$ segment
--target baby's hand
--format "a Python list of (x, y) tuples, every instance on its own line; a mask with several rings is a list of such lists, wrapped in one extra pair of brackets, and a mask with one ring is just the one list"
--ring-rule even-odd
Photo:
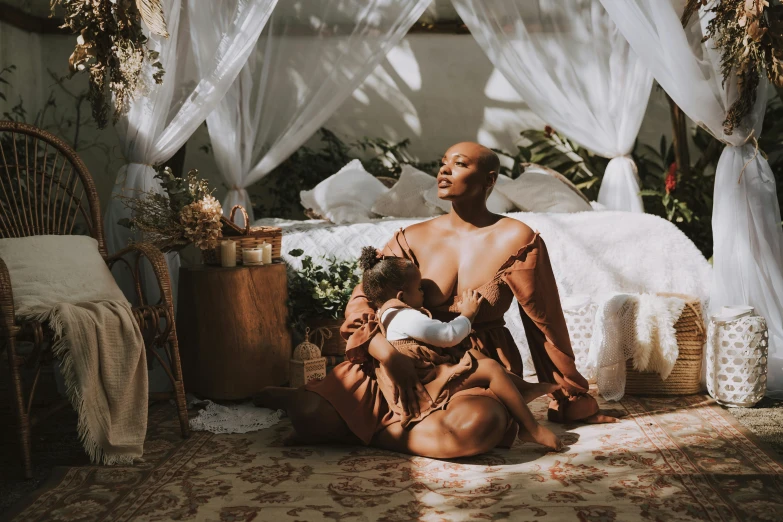
[(459, 310), (462, 315), (467, 317), (472, 321), (476, 315), (484, 299), (476, 290), (468, 289), (463, 292), (461, 301), (458, 306)]

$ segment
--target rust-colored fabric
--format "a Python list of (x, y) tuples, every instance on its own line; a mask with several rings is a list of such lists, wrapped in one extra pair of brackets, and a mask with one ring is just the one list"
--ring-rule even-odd
[[(474, 321), (472, 334), (459, 346), (452, 349), (460, 358), (467, 350), (475, 350), (501, 363), (509, 371), (517, 375), (522, 375), (522, 360), (517, 346), (502, 319), (516, 296), (539, 382), (553, 382), (562, 385), (564, 391), (558, 391), (550, 405), (549, 418), (560, 423), (587, 418), (598, 411), (597, 401), (587, 394), (588, 383), (577, 371), (554, 276), (544, 241), (537, 233), (529, 243), (520, 247), (500, 268), (492, 279), (477, 289), (485, 301)], [(369, 405), (377, 403), (378, 399), (342, 394), (328, 395), (336, 389), (382, 394), (377, 384), (367, 386), (363, 384), (365, 379), (375, 380), (375, 365), (367, 350), (371, 339), (379, 330), (376, 315), (363, 291), (358, 284), (346, 309), (346, 319), (340, 332), (348, 341), (346, 365), (355, 365), (354, 371), (331, 372), (321, 383), (307, 387), (329, 401), (357, 435), (366, 440), (353, 428), (347, 417), (366, 417), (362, 424), (382, 429), (386, 426)], [(400, 229), (383, 250), (384, 255), (395, 255), (408, 258), (418, 265), (417, 259), (407, 244), (404, 233)], [(432, 317), (448, 322), (457, 315), (458, 298), (453, 297), (446, 304), (431, 310)]]
[[(435, 411), (444, 409), (455, 394), (459, 392), (460, 378), (469, 374), (476, 369), (476, 360), (470, 353), (463, 350), (450, 350), (427, 345), (412, 339), (389, 341), (395, 349), (413, 360), (420, 381), (429, 395), (429, 399), (425, 397), (420, 398), (419, 405), (420, 414), (414, 416), (404, 412), (399, 401), (395, 402), (393, 382), (382, 366), (376, 365), (375, 374), (380, 389), (393, 415), (393, 421), (401, 423), (402, 427), (406, 428), (422, 420)], [(376, 316), (382, 318), (388, 309), (412, 308), (400, 300), (392, 299), (382, 305)], [(386, 336), (386, 326), (381, 322), (378, 327), (382, 335)], [(422, 313), (430, 314), (422, 309)]]

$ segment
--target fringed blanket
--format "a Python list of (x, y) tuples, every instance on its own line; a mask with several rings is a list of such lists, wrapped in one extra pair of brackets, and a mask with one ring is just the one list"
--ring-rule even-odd
[(55, 333), (53, 353), (60, 358), (68, 398), (78, 414), (78, 431), (86, 452), (94, 463), (127, 464), (142, 456), (147, 424), (148, 378), (143, 338), (128, 302), (120, 291), (100, 254), (95, 239), (81, 236), (36, 236), (26, 238), (0, 239), (0, 256), (8, 267), (14, 295), (15, 313), (20, 320), (36, 320), (49, 325)]
[(664, 380), (669, 376), (676, 362), (679, 352), (674, 325), (682, 313), (685, 303), (683, 299), (647, 294), (616, 294), (600, 305), (596, 314), (594, 330), (588, 355), (587, 365), (590, 379), (594, 379), (602, 396), (608, 400), (620, 400), (625, 393), (626, 375), (626, 360), (632, 360), (634, 369), (641, 371), (654, 371)]

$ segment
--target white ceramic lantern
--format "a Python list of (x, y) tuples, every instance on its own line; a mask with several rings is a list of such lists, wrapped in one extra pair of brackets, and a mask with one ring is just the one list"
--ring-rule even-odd
[(706, 374), (708, 393), (721, 404), (732, 407), (753, 407), (766, 393), (767, 381), (768, 332), (765, 319), (754, 313), (753, 307), (745, 306), (723, 307), (721, 312), (711, 317), (708, 328)]

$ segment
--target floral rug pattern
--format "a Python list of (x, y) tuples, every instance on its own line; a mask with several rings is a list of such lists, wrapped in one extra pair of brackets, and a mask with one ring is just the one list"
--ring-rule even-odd
[[(704, 396), (672, 398), (625, 398), (619, 405), (629, 413), (616, 425), (550, 425), (564, 436), (568, 449), (556, 454), (527, 443), (468, 459), (441, 461), (361, 447), (286, 447), (281, 443), (291, 428), (286, 419), (273, 428), (254, 433), (227, 436), (196, 431), (188, 440), (180, 440), (174, 409), (153, 409), (143, 462), (131, 467), (74, 467), (68, 469), (12, 520), (24, 521), (129, 520), (310, 521), (314, 520), (399, 522), (411, 520), (530, 520), (600, 522), (639, 520), (685, 521), (780, 520), (783, 503), (783, 467), (744, 433), (731, 418)], [(538, 418), (545, 418), (546, 401), (538, 400), (531, 405)], [(618, 405), (604, 403), (601, 407), (614, 408)]]

